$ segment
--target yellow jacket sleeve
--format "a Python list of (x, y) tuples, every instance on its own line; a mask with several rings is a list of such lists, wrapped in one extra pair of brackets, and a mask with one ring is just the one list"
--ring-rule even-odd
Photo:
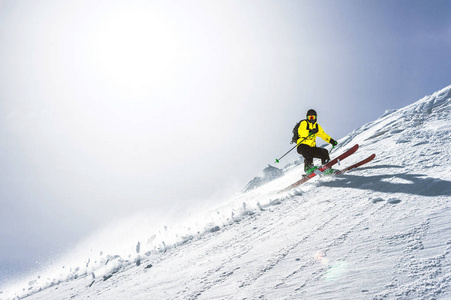
[(330, 143), (331, 138), (328, 134), (327, 135), (319, 124), (318, 123), (318, 133), (316, 135), (323, 139), (325, 142)]

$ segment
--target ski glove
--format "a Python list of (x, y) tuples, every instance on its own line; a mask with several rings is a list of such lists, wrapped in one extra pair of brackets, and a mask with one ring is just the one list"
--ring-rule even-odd
[(311, 129), (309, 132), (309, 136), (310, 135), (318, 133), (318, 128), (313, 128), (315, 129)]
[(334, 146), (336, 146), (338, 144), (336, 140), (335, 142), (335, 140), (331, 138), (330, 140), (330, 144)]

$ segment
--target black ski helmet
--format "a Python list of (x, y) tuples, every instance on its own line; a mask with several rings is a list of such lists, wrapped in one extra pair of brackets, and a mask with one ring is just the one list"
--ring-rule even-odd
[[(312, 123), (313, 124), (315, 123), (317, 118), (317, 114), (315, 110), (313, 109), (309, 109), (307, 112), (306, 117), (308, 122)], [(309, 116), (316, 116), (313, 118), (309, 118)]]
[(317, 114), (315, 110), (313, 109), (309, 109), (307, 112), (306, 116), (312, 115), (317, 116)]

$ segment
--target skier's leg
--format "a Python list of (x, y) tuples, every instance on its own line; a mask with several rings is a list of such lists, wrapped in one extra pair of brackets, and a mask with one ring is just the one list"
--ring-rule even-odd
[(312, 168), (313, 166), (313, 159), (314, 153), (313, 148), (309, 146), (304, 144), (300, 144), (297, 148), (297, 152), (304, 157), (304, 171), (306, 172)]
[(321, 159), (321, 162), (323, 165), (327, 163), (330, 159), (328, 150), (324, 148), (314, 147), (311, 148), (311, 153), (312, 157)]
[(312, 167), (313, 169), (314, 164), (313, 163), (313, 158), (304, 158), (304, 171), (307, 173)]
[(323, 165), (330, 161), (330, 158), (328, 150), (324, 148), (319, 148), (322, 150), (321, 157), (320, 157), (322, 162), (322, 166)]

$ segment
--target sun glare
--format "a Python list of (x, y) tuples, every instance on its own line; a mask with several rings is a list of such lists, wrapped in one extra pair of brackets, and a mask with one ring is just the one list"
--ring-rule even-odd
[(120, 96), (131, 98), (143, 97), (153, 91), (170, 87), (172, 78), (180, 61), (176, 39), (177, 33), (173, 25), (161, 15), (150, 9), (142, 10), (132, 9), (109, 11), (98, 20), (93, 29), (92, 37), (94, 53), (92, 59), (95, 64), (97, 72), (104, 84), (112, 86)]

